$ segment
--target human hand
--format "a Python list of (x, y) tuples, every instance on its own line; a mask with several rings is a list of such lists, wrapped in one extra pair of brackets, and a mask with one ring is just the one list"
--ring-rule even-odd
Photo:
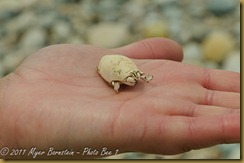
[[(86, 147), (99, 150), (104, 147), (111, 149), (119, 149), (119, 152), (136, 151), (160, 154), (176, 154), (188, 151), (192, 149), (198, 149), (223, 143), (238, 143), (240, 139), (240, 74), (232, 72), (197, 67), (177, 62), (182, 60), (182, 52), (180, 46), (172, 41), (165, 39), (154, 38), (145, 40), (123, 47), (110, 50), (87, 45), (55, 45), (40, 50), (25, 60), (15, 71), (1, 80), (4, 85), (0, 92), (1, 99), (0, 106), (0, 125), (3, 126), (0, 133), (0, 146), (29, 148), (34, 146), (41, 149), (52, 147), (56, 149), (73, 149), (80, 150)], [(100, 59), (104, 54), (122, 54), (134, 59), (140, 70), (153, 75), (153, 80), (148, 83), (139, 82), (135, 87), (124, 87), (120, 89), (118, 95), (95, 71)]]

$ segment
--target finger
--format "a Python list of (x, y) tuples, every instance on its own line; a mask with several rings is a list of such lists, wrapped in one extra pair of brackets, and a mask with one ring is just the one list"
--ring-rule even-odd
[(126, 46), (114, 49), (112, 51), (123, 54), (131, 58), (140, 59), (166, 59), (178, 61), (182, 61), (183, 57), (182, 49), (180, 45), (172, 40), (164, 38), (149, 38), (151, 39), (147, 39), (137, 42), (131, 44)]
[(229, 92), (217, 91), (213, 90), (205, 89), (204, 93), (202, 95), (202, 102), (201, 100), (200, 104), (209, 105), (220, 106), (235, 109), (240, 109), (240, 93), (233, 92)]
[(210, 69), (204, 69), (206, 68), (202, 69), (200, 81), (202, 85), (206, 88), (214, 90), (225, 91), (236, 92), (240, 92), (240, 73), (226, 71), (222, 70)]
[(182, 121), (178, 120), (176, 120), (175, 127), (173, 127), (179, 131), (176, 131), (181, 133), (181, 136), (178, 137), (179, 141), (182, 141), (182, 148), (186, 151), (190, 150), (191, 149), (198, 149), (202, 148), (219, 144), (228, 143), (238, 143), (240, 140), (240, 114), (228, 114), (228, 115), (201, 117), (186, 119), (182, 119)]
[(193, 117), (204, 116), (210, 116), (219, 115), (236, 114), (240, 114), (240, 110), (238, 109), (234, 109), (222, 107), (217, 106), (201, 105), (195, 105), (195, 107), (189, 109), (186, 113), (188, 113), (187, 116), (189, 116), (189, 115)]
[(134, 149), (138, 149), (143, 152), (146, 152), (162, 154), (176, 154), (188, 151), (194, 149), (198, 149), (224, 143), (240, 143), (240, 114), (229, 114), (227, 115), (223, 115), (194, 117), (174, 116), (166, 116), (162, 117), (158, 116), (152, 116), (151, 119), (148, 119), (146, 125), (144, 125), (142, 131), (136, 133), (135, 137), (137, 141), (133, 141)]
[[(200, 105), (192, 102), (188, 102), (184, 100), (175, 100), (175, 102), (173, 103), (167, 101), (173, 101), (171, 100), (156, 100), (150, 99), (151, 103), (149, 104), (158, 111), (158, 113), (165, 115), (174, 116), (186, 116), (193, 117), (204, 116), (208, 116), (228, 114), (236, 114), (240, 113), (240, 109), (234, 109), (225, 107), (209, 105)], [(163, 108), (161, 107), (164, 106)]]

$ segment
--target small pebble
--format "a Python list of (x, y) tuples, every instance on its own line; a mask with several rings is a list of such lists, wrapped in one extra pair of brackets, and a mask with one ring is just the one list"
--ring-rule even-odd
[(200, 60), (200, 62), (203, 58), (202, 53), (202, 47), (197, 43), (194, 42), (186, 44), (183, 48), (184, 55), (184, 59), (189, 59)]
[(211, 33), (205, 38), (205, 39), (203, 42), (203, 54), (205, 58), (206, 59), (211, 60), (216, 62), (220, 62), (224, 60), (227, 54), (228, 54), (233, 50), (234, 46), (234, 41), (232, 37), (229, 33), (221, 31), (216, 31)]
[(23, 57), (19, 55), (13, 54), (10, 54), (6, 55), (3, 59), (3, 63), (2, 65), (4, 70), (6, 70), (8, 72), (12, 71), (20, 64), (23, 59)]
[(234, 52), (233, 52), (228, 55), (223, 63), (223, 69), (226, 70), (235, 72), (239, 72), (240, 74), (240, 52), (238, 51)]
[(25, 34), (21, 40), (21, 44), (22, 48), (27, 48), (25, 49), (34, 48), (40, 48), (44, 46), (46, 39), (46, 31), (45, 33), (44, 29), (40, 28), (31, 28), (33, 29), (29, 29)]
[(191, 31), (190, 31), (192, 35), (192, 37), (194, 40), (195, 41), (201, 42), (203, 38), (207, 35), (209, 26), (207, 26), (203, 28), (203, 26), (205, 26), (202, 21), (196, 21), (194, 25), (194, 26), (191, 27)]
[(62, 42), (68, 38), (70, 38), (68, 37), (72, 34), (72, 30), (69, 24), (70, 23), (68, 23), (64, 21), (59, 21), (57, 22), (56, 22), (52, 29), (52, 36), (53, 42)]
[(15, 32), (24, 32), (25, 30), (30, 28), (30, 26), (31, 26), (37, 22), (36, 16), (34, 12), (28, 11), (27, 11), (22, 14), (21, 14), (14, 19), (10, 20), (10, 21), (7, 25), (7, 27), (10, 33)]
[(46, 12), (48, 13), (44, 13), (41, 15), (37, 15), (41, 21), (39, 21), (37, 22), (38, 26), (44, 28), (44, 29), (48, 29), (57, 23), (53, 23), (58, 21), (55, 20), (58, 19), (58, 14), (54, 12)]
[(183, 158), (192, 159), (218, 159), (221, 153), (219, 152), (221, 151), (219, 151), (217, 146), (212, 146), (214, 147), (205, 148), (197, 150), (193, 150), (184, 154)]
[(239, 7), (239, 2), (241, 1), (237, 0), (207, 0), (207, 9), (214, 13), (218, 15), (224, 14), (231, 11), (236, 7)]
[(241, 159), (241, 156), (240, 145), (236, 145), (235, 148), (234, 146), (230, 153), (228, 157), (226, 158), (229, 159)]
[(118, 23), (100, 23), (100, 24), (92, 26), (89, 31), (87, 37), (88, 35), (88, 42), (91, 44), (108, 48), (116, 47), (120, 46), (125, 43), (128, 37), (128, 29), (126, 25)]
[(240, 159), (240, 144), (219, 144), (221, 145), (217, 145), (221, 152), (222, 158), (225, 159)]
[(144, 37), (148, 38), (153, 37), (167, 37), (169, 36), (168, 27), (166, 23), (162, 21), (155, 21), (157, 22), (153, 22), (149, 24), (147, 24), (144, 28)]

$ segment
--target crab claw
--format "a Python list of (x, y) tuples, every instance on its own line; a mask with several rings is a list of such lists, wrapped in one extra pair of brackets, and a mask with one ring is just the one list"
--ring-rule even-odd
[(120, 82), (116, 81), (112, 81), (111, 84), (114, 88), (114, 89), (118, 94), (118, 91), (120, 87)]

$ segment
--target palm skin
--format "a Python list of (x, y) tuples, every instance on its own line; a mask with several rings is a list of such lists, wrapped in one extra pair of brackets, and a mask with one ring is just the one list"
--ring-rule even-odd
[[(5, 126), (3, 130), (5, 134), (0, 135), (4, 146), (28, 148), (34, 146), (44, 150), (50, 147), (57, 149), (73, 149), (82, 151), (86, 147), (99, 150), (104, 147), (113, 150), (117, 149), (121, 152), (130, 151), (137, 151), (162, 154), (175, 154), (223, 143), (238, 143), (240, 138), (240, 77), (238, 73), (206, 69), (183, 64), (175, 61), (181, 60), (181, 51), (178, 45), (165, 39), (149, 39), (129, 46), (111, 50), (104, 49), (93, 46), (63, 45), (52, 46), (41, 50), (29, 57), (17, 68), (15, 72), (5, 77), (5, 83), (2, 95), (3, 99), (0, 109), (1, 126)], [(148, 83), (141, 81), (134, 87), (122, 87), (117, 94), (109, 84), (102, 79), (96, 71), (96, 67), (101, 57), (106, 54), (125, 54), (133, 59), (141, 71), (154, 75), (153, 80)], [(161, 53), (156, 45), (162, 45)], [(162, 50), (165, 43), (169, 45)], [(171, 51), (171, 55), (165, 53)], [(8, 119), (12, 119), (10, 124)]]

